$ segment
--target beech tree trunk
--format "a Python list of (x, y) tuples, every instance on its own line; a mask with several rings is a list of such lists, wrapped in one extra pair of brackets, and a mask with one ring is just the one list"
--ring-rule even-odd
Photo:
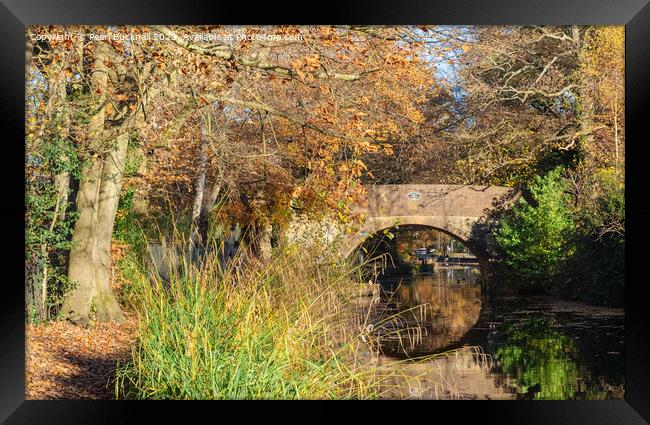
[(91, 307), (96, 291), (95, 278), (96, 252), (96, 233), (100, 182), (102, 163), (98, 158), (94, 158), (82, 173), (77, 196), (77, 208), (79, 215), (75, 224), (72, 241), (73, 245), (70, 252), (69, 261), (68, 278), (77, 285), (66, 298), (63, 304), (61, 312), (63, 316), (76, 323), (83, 325), (88, 324)]
[(77, 285), (65, 299), (61, 311), (62, 315), (75, 323), (85, 325), (89, 323), (91, 310), (94, 305), (97, 311), (97, 321), (123, 321), (124, 317), (110, 289), (110, 243), (119, 193), (128, 137), (126, 133), (118, 137), (114, 146), (108, 147), (108, 153), (102, 154), (107, 150), (103, 136), (105, 120), (105, 109), (100, 106), (105, 102), (108, 82), (108, 71), (105, 61), (108, 57), (105, 43), (97, 43), (91, 77), (91, 88), (97, 95), (97, 112), (91, 117), (88, 129), (90, 143), (86, 166), (82, 171), (77, 197), (77, 208), (79, 216), (75, 224), (69, 260), (68, 278)]
[[(197, 224), (198, 231), (203, 242), (207, 243), (209, 227), (209, 214), (216, 203), (221, 193), (223, 181), (221, 162), (222, 162), (221, 153), (224, 146), (227, 142), (226, 130), (218, 121), (214, 123), (210, 119), (209, 124), (210, 135), (212, 136), (213, 124), (217, 125), (217, 137), (206, 141), (205, 147), (210, 144), (217, 158), (216, 173), (214, 180), (209, 187), (211, 187), (210, 192), (204, 192), (200, 211)], [(217, 146), (211, 144), (213, 141), (217, 143)]]
[(120, 322), (125, 319), (110, 286), (112, 274), (110, 251), (112, 236), (122, 184), (124, 166), (126, 159), (129, 138), (126, 132), (117, 137), (115, 150), (107, 152), (104, 158), (99, 195), (99, 204), (97, 228), (96, 263), (96, 300), (95, 300), (97, 320), (101, 322), (112, 321)]
[(209, 224), (209, 213), (216, 202), (221, 190), (221, 185), (218, 180), (211, 185), (211, 190), (208, 192), (204, 190), (202, 204), (196, 224), (198, 233), (203, 244), (207, 242), (208, 238)]

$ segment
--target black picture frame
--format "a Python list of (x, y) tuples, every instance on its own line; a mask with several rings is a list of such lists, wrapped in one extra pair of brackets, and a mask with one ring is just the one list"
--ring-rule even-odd
[[(4, 241), (2, 292), (3, 307), (0, 312), (0, 421), (9, 424), (50, 424), (131, 423), (138, 414), (144, 414), (148, 423), (173, 417), (175, 412), (197, 421), (205, 412), (212, 421), (226, 413), (212, 404), (194, 403), (191, 408), (173, 403), (110, 401), (25, 401), (25, 333), (24, 294), (21, 268), (24, 263), (24, 251), (18, 248), (24, 237), (24, 189), (18, 182), (24, 174), (24, 33), (26, 25), (45, 24), (321, 24), (329, 23), (370, 24), (571, 24), (626, 25), (626, 201), (627, 205), (626, 280), (626, 359), (625, 400), (599, 401), (542, 401), (438, 402), (425, 408), (441, 421), (448, 412), (454, 418), (467, 419), (469, 414), (484, 422), (523, 424), (647, 424), (650, 420), (650, 318), (646, 311), (644, 259), (643, 241), (650, 237), (647, 222), (650, 217), (650, 208), (643, 200), (645, 193), (643, 144), (647, 142), (646, 117), (650, 96), (650, 54), (646, 45), (650, 39), (650, 5), (647, 0), (608, 1), (604, 0), (495, 1), (489, 2), (477, 0), (438, 3), (420, 0), (408, 2), (369, 1), (309, 3), (267, 2), (208, 2), (160, 0), (132, 1), (116, 0), (91, 3), (78, 0), (49, 1), (2, 0), (0, 7), (0, 45), (2, 49), (0, 72), (0, 116), (4, 124), (0, 133), (5, 159), (0, 167), (4, 189), (0, 204)], [(404, 410), (372, 406), (361, 411), (380, 413), (384, 422), (391, 413), (405, 419)], [(321, 421), (329, 411), (336, 421), (337, 409), (318, 409), (305, 420), (311, 420), (316, 411)], [(251, 411), (234, 408), (232, 413), (245, 415)], [(423, 409), (408, 407), (406, 417)], [(278, 409), (285, 417), (292, 409)]]

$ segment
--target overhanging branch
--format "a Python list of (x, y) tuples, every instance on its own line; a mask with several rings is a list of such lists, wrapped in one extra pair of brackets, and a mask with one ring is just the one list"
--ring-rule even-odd
[[(265, 62), (261, 56), (257, 55), (246, 57), (235, 55), (233, 51), (226, 45), (218, 45), (211, 48), (202, 47), (185, 39), (166, 26), (150, 25), (148, 27), (162, 34), (175, 44), (191, 52), (224, 60), (234, 62), (246, 67), (257, 69), (280, 76), (290, 78), (294, 78), (298, 77), (298, 73), (295, 69), (276, 64)], [(330, 73), (323, 70), (315, 71), (310, 73), (315, 79), (331, 79), (349, 81), (359, 80), (365, 75), (379, 71), (378, 67), (357, 73), (346, 74), (342, 73)]]

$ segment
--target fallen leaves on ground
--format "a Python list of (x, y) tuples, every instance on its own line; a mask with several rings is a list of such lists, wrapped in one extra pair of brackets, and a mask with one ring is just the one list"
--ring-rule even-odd
[(41, 325), (28, 325), (26, 329), (26, 399), (115, 399), (114, 375), (117, 362), (123, 363), (129, 360), (135, 336), (135, 318), (128, 317), (124, 324), (110, 323), (100, 323), (88, 328), (84, 328), (65, 321), (56, 321)]

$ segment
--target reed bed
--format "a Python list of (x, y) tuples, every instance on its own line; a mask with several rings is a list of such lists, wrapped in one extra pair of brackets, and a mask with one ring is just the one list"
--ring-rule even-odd
[[(291, 246), (277, 251), (269, 261), (258, 261), (245, 249), (226, 265), (213, 254), (203, 255), (201, 268), (184, 257), (165, 280), (155, 273), (141, 273), (133, 284), (137, 286), (134, 302), (139, 318), (138, 339), (130, 362), (118, 368), (117, 398), (156, 399), (282, 399), (375, 398), (378, 388), (373, 369), (367, 366), (374, 356), (364, 323), (365, 317), (355, 300), (357, 289), (362, 288), (358, 270), (334, 257), (314, 256)], [(187, 246), (185, 241), (180, 241), (178, 247)]]

